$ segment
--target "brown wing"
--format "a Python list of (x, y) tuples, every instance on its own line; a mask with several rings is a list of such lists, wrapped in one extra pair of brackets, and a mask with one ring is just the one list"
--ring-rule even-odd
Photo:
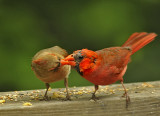
[(56, 52), (57, 53), (65, 57), (69, 55), (68, 54), (66, 50), (61, 48), (62, 47), (56, 46), (50, 48), (47, 50), (49, 50), (54, 53)]

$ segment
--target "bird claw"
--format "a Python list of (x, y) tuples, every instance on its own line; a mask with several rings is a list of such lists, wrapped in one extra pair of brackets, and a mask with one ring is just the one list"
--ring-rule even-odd
[(71, 101), (71, 98), (68, 94), (65, 99), (65, 101)]
[(131, 102), (130, 99), (129, 95), (125, 92), (122, 97), (126, 97), (126, 108), (128, 108), (128, 106), (130, 103)]
[(51, 100), (51, 97), (45, 96), (41, 99), (39, 100), (42, 101), (47, 101)]
[(99, 98), (95, 96), (94, 92), (91, 98), (91, 100), (97, 101), (98, 99), (99, 101)]

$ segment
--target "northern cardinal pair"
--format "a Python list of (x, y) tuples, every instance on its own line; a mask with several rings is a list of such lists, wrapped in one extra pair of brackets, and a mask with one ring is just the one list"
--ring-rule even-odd
[[(35, 70), (40, 63), (38, 63), (42, 61), (43, 57), (36, 58), (38, 57), (34, 56), (32, 63), (32, 67), (36, 74), (38, 78), (46, 83), (48, 83), (60, 80), (60, 79), (62, 79), (62, 74), (64, 79), (65, 78), (67, 77), (70, 71), (69, 72), (70, 68), (69, 65), (74, 66), (74, 67), (80, 75), (95, 85), (95, 90), (92, 96), (92, 99), (97, 99), (95, 95), (99, 85), (108, 85), (113, 83), (119, 80), (121, 83), (124, 89), (126, 98), (126, 102), (127, 104), (130, 100), (125, 87), (123, 83), (123, 75), (125, 74), (127, 67), (127, 65), (130, 61), (130, 57), (137, 51), (152, 41), (153, 41), (157, 34), (153, 33), (149, 33), (143, 32), (137, 33), (137, 32), (132, 34), (126, 42), (120, 47), (111, 47), (96, 51), (92, 51), (87, 49), (78, 50), (74, 52), (70, 55), (66, 57), (66, 55), (62, 55), (66, 58), (61, 57), (58, 61), (54, 60), (52, 60), (58, 58), (51, 54), (50, 59), (47, 60), (54, 64), (56, 62), (54, 61), (58, 62), (57, 65), (60, 68), (55, 68), (56, 66), (52, 67), (48, 68), (48, 64), (47, 66), (44, 61), (43, 66), (40, 66), (39, 70)], [(46, 72), (45, 70), (41, 70), (42, 68), (46, 68)], [(67, 70), (63, 68), (66, 66), (67, 68), (68, 66)], [(68, 73), (64, 74), (64, 72), (68, 72)], [(46, 51), (47, 53), (47, 48)], [(49, 72), (51, 71), (52, 73)]]

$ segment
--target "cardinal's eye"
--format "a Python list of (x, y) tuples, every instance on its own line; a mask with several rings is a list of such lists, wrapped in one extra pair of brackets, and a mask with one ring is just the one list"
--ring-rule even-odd
[(77, 57), (79, 60), (83, 59), (83, 57), (80, 52), (79, 54), (78, 52)]
[(80, 62), (84, 57), (80, 54), (82, 53), (77, 53), (74, 57), (75, 61)]
[(83, 59), (83, 56), (79, 55), (81, 56), (78, 56), (79, 59)]

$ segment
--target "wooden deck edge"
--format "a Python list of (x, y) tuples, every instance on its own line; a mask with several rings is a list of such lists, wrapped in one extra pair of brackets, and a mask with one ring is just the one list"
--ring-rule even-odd
[[(40, 100), (44, 94), (44, 90), (35, 90), (23, 91), (5, 92), (1, 92), (0, 95), (0, 101), (4, 100), (4, 103), (0, 103), (0, 115), (26, 115), (62, 115), (66, 116), (73, 115), (77, 116), (82, 115), (80, 116), (99, 115), (97, 116), (104, 115), (108, 115), (106, 116), (114, 115), (118, 116), (119, 115), (123, 116), (128, 115), (134, 115), (132, 116), (139, 115), (158, 115), (160, 112), (160, 81), (157, 81), (153, 82), (149, 82), (133, 83), (125, 84), (131, 99), (131, 103), (129, 105), (127, 109), (126, 106), (125, 98), (121, 97), (124, 93), (123, 89), (120, 84), (115, 84), (107, 86), (101, 86), (99, 90), (96, 95), (100, 98), (96, 102), (90, 99), (93, 91), (93, 87), (76, 87), (70, 88), (70, 92), (72, 100), (70, 101), (65, 101), (65, 90), (64, 88), (60, 89), (54, 89), (50, 91), (49, 90), (49, 95), (52, 99), (48, 101), (42, 101)], [(24, 104), (28, 101), (28, 106)]]

